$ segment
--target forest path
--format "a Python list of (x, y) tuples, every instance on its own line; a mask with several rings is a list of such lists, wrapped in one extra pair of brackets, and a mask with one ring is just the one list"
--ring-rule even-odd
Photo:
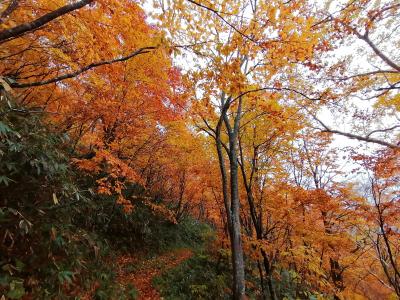
[(157, 290), (153, 287), (152, 282), (153, 278), (168, 270), (173, 268), (191, 257), (193, 253), (190, 249), (178, 249), (171, 252), (166, 253), (147, 260), (140, 260), (136, 257), (132, 256), (120, 256), (117, 261), (117, 280), (124, 285), (132, 284), (136, 288), (139, 293), (138, 300), (161, 299), (161, 298)]

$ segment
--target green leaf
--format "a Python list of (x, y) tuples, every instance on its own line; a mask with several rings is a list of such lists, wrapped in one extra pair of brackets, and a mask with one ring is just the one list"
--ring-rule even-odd
[(10, 280), (11, 280), (9, 275), (7, 274), (3, 275), (1, 275), (0, 278), (0, 286), (5, 287), (9, 285)]
[(15, 269), (20, 272), (22, 271), (25, 266), (25, 264), (21, 261), (19, 259), (16, 259), (15, 263), (16, 261)]
[(12, 130), (9, 126), (4, 123), (0, 121), (0, 135), (6, 136), (8, 133), (12, 132)]
[(7, 292), (7, 297), (11, 299), (20, 299), (24, 296), (25, 292), (24, 286), (23, 285), (23, 281), (19, 280), (13, 280), (10, 284), (10, 289), (8, 293)]
[(66, 283), (71, 284), (74, 273), (70, 271), (60, 271), (58, 274), (58, 278), (61, 284), (63, 284), (64, 282), (68, 282)]
[(65, 245), (65, 242), (63, 238), (62, 239), (62, 235), (61, 237), (60, 235), (56, 237), (54, 241), (57, 246), (61, 248), (61, 247)]
[(3, 175), (1, 175), (0, 178), (0, 184), (5, 184), (3, 185), (8, 186), (10, 182), (15, 182), (15, 181)]

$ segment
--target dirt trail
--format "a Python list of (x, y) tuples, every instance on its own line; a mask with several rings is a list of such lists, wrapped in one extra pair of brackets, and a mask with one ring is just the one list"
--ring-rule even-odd
[(120, 256), (117, 262), (118, 266), (117, 269), (118, 281), (124, 285), (132, 284), (139, 292), (138, 300), (161, 299), (161, 298), (158, 292), (152, 285), (152, 279), (167, 270), (175, 267), (192, 256), (192, 252), (188, 249), (179, 249), (145, 261), (139, 261), (137, 257), (127, 256)]

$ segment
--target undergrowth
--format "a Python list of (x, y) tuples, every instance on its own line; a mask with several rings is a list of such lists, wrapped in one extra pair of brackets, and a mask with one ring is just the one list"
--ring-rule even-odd
[[(28, 296), (34, 299), (78, 299), (89, 292), (97, 299), (135, 299), (138, 293), (133, 286), (122, 286), (117, 283), (114, 263), (117, 256), (123, 252), (136, 253), (160, 253), (176, 247), (192, 247), (203, 242), (204, 237), (212, 231), (208, 226), (188, 218), (176, 225), (155, 213), (140, 200), (135, 202), (135, 208), (131, 214), (126, 214), (116, 203), (116, 198), (112, 196), (99, 196), (92, 188), (95, 184), (97, 177), (89, 176), (74, 168), (70, 162), (73, 157), (73, 150), (68, 135), (56, 133), (43, 122), (42, 114), (32, 114), (10, 102), (0, 102), (0, 297), (4, 296), (8, 299), (19, 299)], [(139, 185), (131, 184), (124, 192), (127, 198), (141, 193), (144, 189)]]

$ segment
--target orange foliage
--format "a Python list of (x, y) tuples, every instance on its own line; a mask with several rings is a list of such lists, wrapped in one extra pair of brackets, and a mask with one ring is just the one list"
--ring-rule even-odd
[[(314, 130), (315, 116), (324, 105), (341, 103), (342, 99), (389, 83), (391, 91), (379, 95), (373, 104), (374, 112), (368, 119), (398, 113), (398, 69), (345, 78), (346, 63), (345, 59), (325, 69), (320, 59), (327, 52), (337, 50), (334, 41), (355, 36), (368, 43), (367, 35), (360, 35), (358, 30), (373, 31), (388, 11), (394, 15), (399, 6), (371, 9), (372, 1), (366, 0), (350, 4), (330, 21), (315, 12), (312, 3), (305, 1), (269, 1), (252, 10), (252, 19), (233, 17), (244, 9), (241, 1), (219, 1), (215, 7), (174, 0), (169, 10), (162, 9), (160, 27), (148, 24), (143, 11), (135, 1), (98, 0), (28, 33), (2, 42), (0, 50), (0, 74), (13, 89), (12, 93), (19, 103), (33, 110), (44, 112), (48, 123), (56, 131), (64, 133), (69, 137), (74, 165), (95, 178), (97, 193), (110, 196), (129, 214), (134, 208), (136, 199), (141, 199), (155, 213), (176, 224), (188, 214), (214, 225), (223, 241), (228, 238), (230, 207), (223, 199), (220, 167), (229, 169), (229, 163), (237, 162), (240, 175), (238, 184), (243, 247), (248, 259), (262, 264), (267, 278), (279, 279), (283, 270), (290, 270), (297, 283), (313, 291), (335, 295), (344, 299), (358, 299), (366, 294), (376, 298), (387, 297), (393, 292), (400, 296), (400, 249), (399, 151), (391, 149), (369, 155), (357, 154), (352, 157), (368, 175), (368, 192), (362, 193), (356, 184), (348, 182), (338, 165), (339, 151), (332, 148), (332, 136)], [(47, 1), (24, 0), (0, 22), (0, 31), (31, 21), (70, 2), (65, 0)], [(182, 71), (173, 64), (170, 54), (180, 55), (179, 48), (189, 49), (202, 60), (189, 70)], [(139, 50), (131, 59), (104, 64), (78, 72), (91, 64), (127, 56)], [(139, 195), (127, 198), (124, 193), (129, 185), (139, 185), (143, 190)], [(186, 46), (170, 47), (165, 40), (167, 36)], [(220, 141), (226, 162), (216, 155), (215, 148)], [(76, 75), (45, 84), (49, 80), (75, 71)], [(317, 76), (319, 85), (312, 82), (304, 74)], [(233, 13), (213, 15), (220, 8)], [(354, 111), (355, 120), (363, 120), (364, 115)], [(10, 1), (0, 3), (1, 12), (5, 10)], [(232, 149), (238, 150), (237, 158), (232, 156)], [(331, 78), (340, 78), (332, 87)], [(146, 276), (146, 286), (153, 273)], [(366, 13), (361, 3), (370, 8)], [(235, 127), (237, 135), (230, 134)], [(232, 169), (226, 175), (231, 179)], [(316, 90), (321, 84), (323, 92)], [(320, 71), (326, 78), (318, 77)]]

